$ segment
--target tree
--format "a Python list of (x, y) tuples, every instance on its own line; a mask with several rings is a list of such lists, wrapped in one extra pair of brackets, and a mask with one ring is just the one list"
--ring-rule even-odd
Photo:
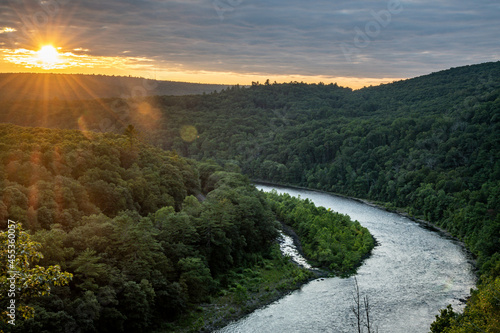
[(148, 280), (143, 279), (138, 283), (131, 281), (127, 281), (123, 286), (123, 290), (120, 296), (120, 312), (125, 315), (127, 319), (125, 324), (126, 332), (143, 332), (151, 323), (154, 306), (154, 302), (155, 292)]
[(451, 326), (453, 320), (457, 318), (457, 315), (453, 310), (452, 306), (449, 304), (446, 309), (441, 309), (440, 314), (441, 315), (436, 315), (436, 320), (432, 323), (430, 327), (431, 333), (438, 333), (449, 332), (448, 330)]
[(350, 308), (353, 313), (355, 317), (355, 321), (353, 325), (357, 330), (360, 333), (362, 332), (362, 323), (363, 317), (361, 311), (361, 305), (359, 288), (356, 277), (354, 279), (355, 283), (354, 287), (354, 291), (352, 297), (353, 297), (354, 305)]
[(210, 274), (210, 271), (206, 264), (199, 258), (189, 257), (179, 260), (178, 264), (179, 268), (182, 273), (179, 280), (180, 284), (185, 288), (191, 302), (195, 303), (197, 302), (206, 301), (209, 294), (214, 285), (213, 279)]
[[(10, 311), (10, 317), (5, 310), (1, 315), (1, 322), (5, 323), (11, 320), (19, 318), (15, 313), (19, 313), (25, 319), (34, 317), (34, 309), (26, 304), (31, 298), (38, 297), (49, 294), (53, 286), (60, 286), (67, 285), (72, 278), (72, 274), (66, 272), (62, 272), (58, 265), (46, 267), (42, 267), (36, 264), (39, 260), (43, 258), (43, 254), (38, 251), (41, 246), (41, 244), (31, 240), (31, 236), (23, 230), (21, 226), (9, 220), (9, 225), (8, 230), (0, 233), (0, 260), (1, 264), (0, 269), (0, 294), (3, 298), (0, 302), (2, 309), (6, 309), (11, 304), (15, 304), (15, 311)], [(9, 298), (3, 297), (7, 294)]]
[(100, 278), (102, 279), (107, 272), (106, 265), (102, 263), (100, 263), (101, 257), (97, 255), (95, 250), (86, 249), (70, 264), (74, 270), (76, 277), (76, 281), (78, 282), (82, 281), (82, 283), (77, 283), (76, 286), (81, 289), (85, 291), (93, 291), (97, 292), (99, 287), (97, 283), (96, 284), (96, 279)]
[(134, 126), (131, 124), (129, 124), (126, 129), (125, 129), (123, 134), (127, 137), (131, 146), (133, 145), (134, 140), (136, 140), (138, 136), (138, 133)]

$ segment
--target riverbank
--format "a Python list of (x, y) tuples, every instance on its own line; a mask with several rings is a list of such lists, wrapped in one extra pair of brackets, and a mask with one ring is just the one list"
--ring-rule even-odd
[[(463, 302), (470, 294), (470, 289), (474, 288), (476, 280), (466, 255), (459, 244), (396, 214), (355, 201), (324, 193), (276, 187), (277, 194), (286, 193), (290, 196), (306, 199), (311, 203), (342, 214), (348, 215), (370, 231), (380, 244), (374, 250), (371, 256), (358, 268), (357, 278), (362, 294), (370, 297), (370, 303), (375, 304), (371, 316), (381, 332), (397, 332), (426, 333), (441, 309), (452, 303), (455, 310), (463, 311)], [(332, 331), (350, 333), (349, 322), (351, 317), (353, 278), (328, 278), (323, 280), (319, 279), (302, 287), (299, 292), (292, 293), (281, 300), (258, 310), (218, 332), (222, 333), (247, 332), (288, 332), (292, 333)], [(272, 205), (282, 216), (283, 211), (292, 210), (297, 213), (292, 215), (302, 221), (307, 215), (295, 205)], [(275, 187), (256, 186), (267, 193)], [(296, 226), (295, 220), (290, 220), (290, 225)], [(302, 243), (305, 250), (308, 244)]]
[[(237, 320), (254, 311), (278, 300), (295, 290), (299, 289), (305, 284), (316, 279), (335, 276), (348, 276), (355, 273), (356, 268), (372, 253), (363, 256), (353, 269), (346, 272), (337, 274), (324, 267), (322, 268), (314, 261), (309, 258), (306, 259), (313, 264), (314, 268), (309, 267), (305, 268), (291, 260), (288, 256), (283, 256), (276, 246), (270, 258), (254, 266), (234, 271), (229, 274), (230, 281), (220, 281), (228, 287), (223, 289), (217, 295), (212, 297), (209, 303), (200, 304), (184, 315), (175, 323), (157, 332), (196, 332), (213, 331), (223, 327)], [(302, 257), (306, 257), (299, 237), (292, 227), (280, 221), (282, 232), (291, 238), (296, 249)]]
[(372, 207), (381, 209), (410, 219), (434, 231), (439, 232), (443, 235), (457, 241), (461, 242), (461, 240), (455, 237), (450, 233), (446, 230), (430, 222), (411, 215), (407, 212), (401, 208), (388, 208), (390, 207), (388, 203), (383, 203), (372, 201), (367, 199), (363, 199), (352, 197), (338, 193), (304, 187), (288, 184), (274, 183), (265, 181), (257, 180), (252, 180), (252, 184), (272, 186), (275, 187), (291, 188), (301, 190), (310, 191), (319, 193), (331, 195), (355, 201), (360, 202)]
[(293, 291), (299, 289), (305, 284), (322, 276), (319, 272), (314, 272), (298, 266), (288, 258), (282, 256), (277, 242), (270, 257), (251, 267), (232, 271), (226, 283), (228, 288), (222, 288), (216, 296), (212, 297), (210, 302), (201, 304), (187, 312), (176, 322), (155, 331), (159, 332), (174, 332), (178, 333), (197, 332), (211, 332), (228, 325), (233, 321), (240, 319), (259, 308), (266, 306), (282, 298)]
[[(305, 284), (318, 278), (309, 272), (291, 263), (289, 259), (282, 257), (278, 250), (273, 257), (269, 258), (253, 267), (234, 272), (231, 277), (227, 288), (221, 290), (219, 294), (213, 297), (209, 303), (202, 304), (192, 309), (173, 325), (163, 328), (156, 332), (201, 332), (214, 331), (246, 316), (257, 309), (265, 307), (289, 294), (294, 290), (299, 289)], [(414, 219), (403, 212), (389, 209), (382, 204), (323, 191), (299, 187), (287, 186), (291, 188), (306, 190), (339, 197), (362, 203), (372, 207)], [(284, 227), (285, 232), (290, 235), (298, 241), (297, 235), (293, 236), (293, 231)], [(285, 185), (258, 182), (258, 184), (280, 187)], [(459, 244), (464, 248), (463, 242)]]
[[(476, 256), (468, 248), (462, 240), (454, 236), (448, 231), (431, 222), (424, 220), (420, 217), (411, 215), (402, 208), (396, 208), (388, 203), (375, 202), (367, 199), (363, 199), (352, 197), (338, 193), (315, 189), (299, 186), (287, 184), (276, 183), (258, 180), (250, 180), (253, 184), (270, 186), (275, 187), (291, 188), (295, 189), (315, 192), (325, 194), (336, 196), (342, 198), (351, 200), (365, 204), (371, 207), (377, 208), (410, 219), (426, 229), (436, 232), (444, 237), (454, 241), (461, 246), (463, 250), (467, 253), (469, 259), (469, 263), (474, 267), (476, 276), (477, 277), (478, 272)], [(376, 245), (378, 244), (375, 238)]]

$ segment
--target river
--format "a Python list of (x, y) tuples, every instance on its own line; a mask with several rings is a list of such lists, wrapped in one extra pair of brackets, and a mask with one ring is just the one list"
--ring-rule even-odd
[[(362, 296), (367, 295), (372, 306), (371, 321), (380, 333), (427, 333), (440, 309), (452, 304), (454, 309), (463, 310), (461, 299), (467, 298), (475, 284), (474, 268), (470, 256), (459, 243), (441, 234), (427, 229), (407, 218), (349, 199), (318, 192), (279, 187), (259, 186), (259, 190), (270, 191), (274, 188), (280, 193), (286, 192), (293, 196), (310, 199), (316, 204), (350, 216), (353, 220), (357, 220), (370, 231), (379, 243), (371, 255), (360, 267), (356, 276)], [(352, 323), (354, 318), (352, 314), (354, 277), (317, 279), (306, 284), (300, 289), (267, 306), (260, 309), (218, 331), (220, 333), (253, 332), (260, 333), (295, 332), (299, 333), (310, 332), (355, 332)]]

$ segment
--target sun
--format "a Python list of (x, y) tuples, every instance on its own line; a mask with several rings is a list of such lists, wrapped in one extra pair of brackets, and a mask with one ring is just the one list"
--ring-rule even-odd
[(42, 63), (42, 67), (48, 69), (54, 68), (60, 61), (59, 54), (56, 48), (55, 48), (51, 45), (46, 45), (41, 48), (37, 53), (38, 60)]

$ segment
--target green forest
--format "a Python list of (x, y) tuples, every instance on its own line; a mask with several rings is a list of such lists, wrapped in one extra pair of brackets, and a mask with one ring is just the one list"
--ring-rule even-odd
[[(72, 187), (73, 202), (84, 202), (50, 214), (42, 211), (35, 220), (29, 203), (7, 212), (21, 219), (22, 212), (27, 211), (25, 225), (30, 228), (45, 228), (51, 219), (66, 232), (96, 216), (116, 220), (134, 220), (133, 213), (154, 222), (153, 214), (163, 207), (159, 202), (169, 202), (177, 214), (182, 213), (186, 198), (201, 193), (211, 197), (213, 191), (229, 191), (229, 187), (218, 188), (225, 181), (215, 181), (220, 172), (210, 160), (224, 166), (226, 171), (240, 170), (251, 179), (307, 187), (375, 201), (389, 209), (404, 211), (412, 216), (425, 219), (445, 229), (464, 242), (477, 258), (480, 279), (464, 313), (460, 316), (450, 309), (443, 310), (432, 329), (433, 332), (470, 332), (469, 324), (489, 333), (499, 331), (500, 305), (498, 301), (500, 278), (500, 127), (500, 62), (454, 68), (412, 79), (353, 91), (333, 84), (322, 84), (254, 82), (250, 87), (235, 86), (216, 93), (186, 96), (162, 96), (126, 99), (113, 98), (73, 102), (57, 100), (0, 101), (0, 121), (25, 126), (79, 129), (82, 136), (103, 132), (122, 133), (128, 129), (129, 135), (118, 139), (124, 148), (103, 148), (103, 158), (113, 151), (106, 164), (80, 166), (77, 161), (91, 162), (99, 152), (93, 140), (81, 143), (92, 146), (93, 154), (87, 149), (75, 149), (80, 143), (54, 151), (52, 167), (59, 172), (69, 172), (78, 179), (78, 186), (65, 179), (54, 178), (53, 183)], [(165, 155), (181, 178), (172, 177), (162, 190), (154, 177), (163, 173), (134, 161), (134, 150), (142, 161), (143, 149), (131, 149), (144, 143), (172, 152), (167, 153), (151, 148), (146, 149)], [(33, 173), (15, 160), (11, 167), (5, 163), (2, 173), (18, 177), (9, 181), (29, 190)], [(330, 254), (325, 247), (323, 252), (311, 249), (310, 256), (319, 262)], [(235, 265), (245, 261), (252, 251), (245, 249), (240, 256), (231, 253)], [(261, 195), (255, 193), (268, 215), (272, 205)], [(72, 167), (59, 167), (58, 156), (74, 156), (67, 161)], [(121, 165), (127, 173), (107, 169)], [(58, 186), (41, 186), (42, 190), (55, 191)], [(231, 267), (215, 267), (213, 272), (223, 272)], [(206, 265), (210, 265), (208, 253), (199, 252), (207, 260)], [(97, 182), (106, 176), (108, 186)], [(40, 153), (33, 158), (43, 160), (45, 155)], [(83, 186), (88, 197), (78, 193)], [(240, 178), (233, 174), (228, 182)], [(169, 190), (171, 185), (182, 192)], [(263, 244), (275, 236), (270, 234)], [(101, 141), (112, 134), (103, 134)], [(71, 244), (79, 244), (71, 238)]]
[[(331, 237), (336, 237), (348, 251), (333, 257), (316, 258), (316, 251), (331, 251), (315, 244), (324, 241), (324, 236), (311, 241), (311, 257), (340, 273), (352, 270), (374, 246), (369, 232), (347, 217), (330, 214), (326, 221), (326, 211), (299, 199), (275, 197), (273, 201), (256, 189), (234, 164), (220, 165), (210, 161), (197, 162), (140, 142), (135, 136), (132, 128), (124, 135), (91, 133), (74, 130), (27, 128), (4, 124), (0, 128), (0, 220), (5, 224), (10, 220), (21, 226), (17, 227), (19, 257), (16, 264), (23, 273), (23, 291), (18, 310), (25, 317), (13, 326), (7, 324), (4, 312), (0, 329), (16, 332), (129, 332), (161, 330), (173, 331), (188, 327), (214, 327), (225, 323), (225, 318), (249, 311), (310, 279), (314, 274), (296, 266), (281, 255), (276, 239), (281, 226), (276, 219), (298, 218), (273, 211), (283, 205), (296, 206), (295, 214), (314, 214), (306, 219), (323, 219), (325, 223), (343, 227), (330, 230)], [(2, 265), (0, 272), (0, 288), (6, 295), (8, 287), (7, 265)], [(1, 232), (1, 239), (3, 245), (8, 243), (7, 232)], [(7, 262), (6, 245), (0, 253), (3, 262)], [(228, 307), (216, 314), (210, 307)], [(0, 306), (6, 309), (8, 298), (2, 298)]]

